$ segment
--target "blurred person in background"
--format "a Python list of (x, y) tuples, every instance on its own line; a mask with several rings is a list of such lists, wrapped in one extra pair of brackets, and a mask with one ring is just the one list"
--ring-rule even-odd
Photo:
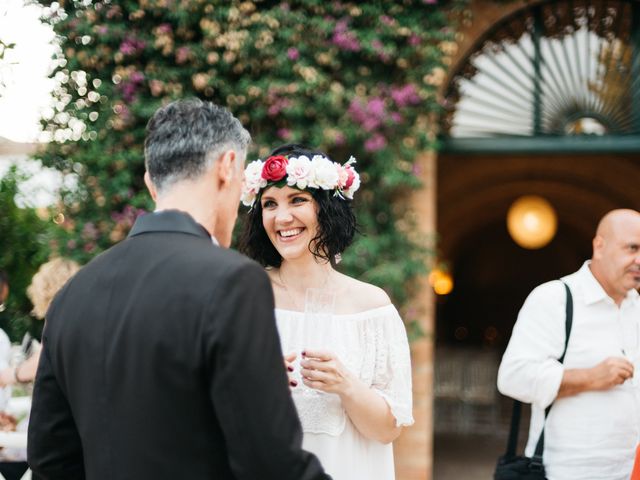
[[(524, 454), (530, 457), (544, 425), (544, 464), (548, 480), (628, 480), (633, 466), (635, 449), (640, 433), (638, 414), (640, 387), (635, 370), (640, 357), (640, 297), (636, 289), (640, 286), (640, 212), (628, 209), (618, 209), (607, 213), (599, 223), (593, 242), (593, 256), (576, 272), (562, 278), (571, 291), (573, 299), (573, 323), (563, 364), (559, 360), (565, 343), (565, 290), (561, 282), (556, 280), (540, 285), (531, 292), (520, 311), (498, 373), (498, 389), (503, 394), (532, 405), (529, 438)], [(551, 408), (545, 422), (545, 410), (553, 404)]]
[[(65, 284), (81, 267), (74, 261), (63, 258), (55, 258), (42, 265), (32, 279), (31, 283), (27, 289), (27, 294), (33, 305), (32, 314), (39, 319), (44, 319), (49, 305), (57, 293)], [(3, 365), (0, 371), (0, 386), (4, 387), (20, 383), (27, 383), (34, 380), (40, 356), (40, 347), (36, 341), (28, 339), (23, 344), (26, 358), (15, 366)], [(0, 344), (4, 340), (0, 339)]]
[[(8, 336), (4, 330), (0, 329), (0, 370), (3, 371), (8, 369), (11, 361), (11, 344)], [(8, 274), (4, 271), (0, 269), (0, 311), (4, 311), (6, 307), (6, 303), (9, 295), (9, 281)], [(0, 407), (0, 411), (4, 410), (11, 395), (11, 388), (6, 387), (11, 383), (5, 383), (0, 380)]]

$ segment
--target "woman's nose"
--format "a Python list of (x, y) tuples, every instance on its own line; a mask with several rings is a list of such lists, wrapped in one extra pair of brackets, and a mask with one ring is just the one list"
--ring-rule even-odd
[(276, 213), (276, 220), (284, 223), (289, 222), (292, 220), (292, 216), (288, 208), (284, 207), (283, 208), (279, 208)]

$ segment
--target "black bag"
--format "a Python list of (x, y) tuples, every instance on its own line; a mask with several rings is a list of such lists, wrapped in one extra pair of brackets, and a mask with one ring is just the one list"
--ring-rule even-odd
[(525, 456), (515, 454), (517, 444), (521, 412), (522, 403), (516, 400), (514, 402), (511, 422), (511, 426), (506, 453), (498, 459), (494, 475), (494, 480), (545, 480), (546, 476), (542, 458), (543, 444), (544, 440), (544, 427), (537, 443), (534, 455), (530, 458)]
[[(499, 458), (496, 467), (494, 474), (494, 480), (546, 480), (546, 475), (542, 457), (544, 448), (544, 425), (543, 427), (535, 449), (533, 457), (528, 457), (521, 455), (516, 455), (522, 403), (518, 400), (514, 400), (510, 431), (507, 444), (507, 449), (504, 455)], [(571, 291), (565, 283), (566, 296), (565, 341), (564, 350), (558, 362), (562, 363), (565, 356), (571, 331), (573, 312), (573, 305)], [(552, 406), (551, 404), (545, 411), (545, 421)]]

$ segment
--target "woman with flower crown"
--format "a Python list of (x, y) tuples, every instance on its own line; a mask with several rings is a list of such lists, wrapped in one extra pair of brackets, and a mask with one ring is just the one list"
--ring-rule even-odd
[[(293, 396), (304, 431), (303, 447), (316, 454), (329, 474), (336, 480), (394, 480), (392, 442), (400, 434), (402, 427), (413, 423), (409, 348), (405, 328), (397, 311), (383, 290), (338, 272), (335, 267), (340, 255), (352, 242), (357, 226), (350, 202), (361, 183), (352, 158), (343, 165), (334, 162), (325, 154), (297, 145), (285, 145), (274, 150), (265, 161), (257, 160), (246, 166), (242, 202), (250, 208), (241, 244), (242, 251), (266, 267), (274, 290), (277, 323)], [(318, 292), (324, 296), (325, 308), (323, 315), (310, 316), (309, 299)], [(332, 308), (327, 315), (326, 303)]]

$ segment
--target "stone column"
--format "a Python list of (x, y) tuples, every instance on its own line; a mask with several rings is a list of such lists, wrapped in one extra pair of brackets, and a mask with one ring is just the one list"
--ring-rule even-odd
[[(435, 324), (434, 294), (426, 278), (422, 278), (416, 298), (413, 301), (413, 306), (418, 312), (424, 336), (411, 343), (413, 377), (413, 395), (415, 424), (405, 430), (394, 444), (397, 480), (431, 480), (433, 468), (433, 367)], [(420, 233), (428, 238), (434, 238), (436, 227), (436, 153), (426, 153), (416, 160), (425, 187), (414, 195), (412, 202), (413, 208), (419, 220)]]

